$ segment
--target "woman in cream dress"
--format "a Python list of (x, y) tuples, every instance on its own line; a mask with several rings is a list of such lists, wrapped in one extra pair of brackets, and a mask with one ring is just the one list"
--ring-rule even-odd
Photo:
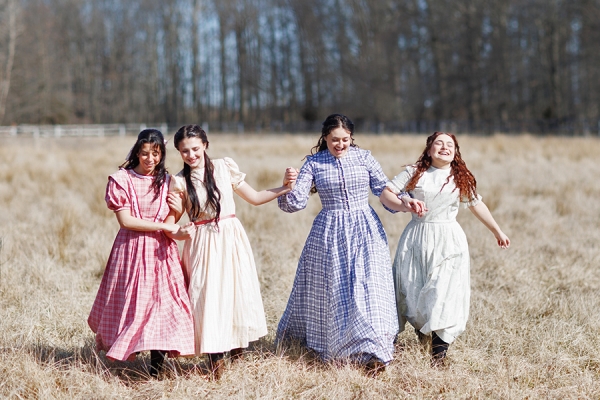
[(392, 209), (401, 210), (398, 206), (408, 204), (416, 199), (424, 202), (426, 208), (412, 214), (412, 219), (404, 230), (399, 241), (393, 266), (398, 314), (401, 332), (407, 321), (414, 327), (420, 338), (431, 335), (433, 364), (436, 365), (444, 361), (448, 347), (465, 329), (469, 313), (470, 289), (470, 261), (467, 239), (456, 219), (459, 207), (468, 208), (494, 235), (500, 248), (508, 248), (511, 242), (498, 225), (476, 191), (476, 181), (461, 157), (458, 144), (454, 135), (442, 132), (436, 132), (428, 137), (425, 150), (415, 165), (409, 166), (390, 182), (380, 198), (383, 204)]
[(180, 153), (185, 164), (183, 171), (174, 177), (171, 192), (182, 192), (183, 196), (170, 195), (170, 205), (181, 211), (181, 203), (177, 204), (179, 198), (183, 198), (186, 210), (196, 229), (185, 243), (182, 256), (182, 263), (185, 269), (194, 322), (196, 355), (208, 352), (214, 377), (218, 379), (223, 371), (223, 353), (229, 351), (233, 359), (240, 357), (244, 348), (254, 341), (267, 334), (267, 329), (256, 268), (251, 247), (244, 229), (235, 215), (234, 192), (250, 204), (257, 205), (263, 204), (289, 191), (292, 179), (296, 173), (294, 169), (287, 169), (285, 185), (278, 188), (257, 192), (244, 181), (245, 176), (231, 158), (210, 160), (205, 152), (209, 143), (205, 132), (198, 125), (187, 125), (179, 129), (174, 139), (175, 146)]

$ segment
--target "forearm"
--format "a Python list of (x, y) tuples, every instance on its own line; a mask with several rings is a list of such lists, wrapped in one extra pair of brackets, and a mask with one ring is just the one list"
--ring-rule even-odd
[(398, 199), (397, 195), (392, 192), (386, 188), (382, 192), (379, 198), (382, 204), (388, 208), (395, 211), (406, 212), (411, 212), (412, 210), (408, 207), (406, 207), (402, 201)]
[(122, 228), (135, 231), (159, 231), (165, 229), (165, 224), (145, 220), (131, 216), (128, 210), (122, 210), (115, 213), (118, 221), (121, 227)]
[(289, 187), (283, 186), (276, 188), (268, 189), (258, 192), (246, 183), (236, 189), (235, 192), (246, 201), (251, 204), (255, 206), (261, 205), (271, 201), (284, 194), (290, 192)]
[(501, 229), (493, 217), (491, 213), (488, 208), (483, 201), (479, 201), (475, 206), (469, 207), (470, 211), (496, 236), (502, 233)]

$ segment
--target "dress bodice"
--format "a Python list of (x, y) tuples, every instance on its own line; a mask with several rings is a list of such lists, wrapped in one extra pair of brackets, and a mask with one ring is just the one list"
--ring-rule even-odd
[[(481, 197), (467, 201), (461, 201), (459, 191), (454, 182), (453, 177), (448, 178), (452, 169), (439, 169), (431, 166), (420, 178), (416, 186), (410, 193), (412, 197), (424, 202), (428, 210), (421, 218), (412, 213), (412, 219), (422, 222), (437, 222), (439, 223), (455, 221), (458, 211), (461, 206), (466, 207), (476, 205)], [(386, 185), (396, 194), (403, 190), (415, 171), (415, 167), (409, 166)]]
[(130, 169), (120, 169), (119, 171), (109, 176), (109, 181), (106, 189), (105, 200), (109, 209), (116, 212), (126, 209), (129, 209), (133, 217), (139, 218), (150, 221), (163, 222), (169, 214), (169, 208), (166, 201), (167, 191), (171, 177), (166, 175), (164, 184), (160, 189), (157, 198), (152, 184), (155, 178), (154, 176), (141, 175)]
[(288, 212), (298, 211), (306, 206), (313, 182), (318, 192), (323, 209), (327, 211), (338, 210), (344, 210), (348, 211), (368, 208), (369, 189), (378, 197), (384, 188), (387, 179), (378, 162), (371, 156), (370, 152), (351, 146), (344, 157), (336, 158), (327, 150), (321, 151), (309, 157), (301, 169), (294, 188), (291, 192), (278, 198), (278, 202), (281, 209)]
[[(221, 194), (220, 202), (221, 208), (220, 216), (235, 215), (235, 205), (233, 193), (235, 189), (244, 184), (245, 174), (239, 171), (237, 164), (230, 158), (224, 158), (222, 159), (214, 159), (212, 162), (214, 169), (213, 173), (215, 178), (216, 184)], [(192, 169), (191, 178), (193, 184), (200, 204), (203, 209), (203, 213), (199, 216), (198, 220), (207, 220), (215, 217), (215, 211), (206, 207), (207, 193), (204, 184), (204, 167)], [(186, 191), (186, 211), (189, 213), (191, 209), (191, 203), (187, 194), (185, 179), (182, 171), (172, 178), (173, 180), (170, 191)]]

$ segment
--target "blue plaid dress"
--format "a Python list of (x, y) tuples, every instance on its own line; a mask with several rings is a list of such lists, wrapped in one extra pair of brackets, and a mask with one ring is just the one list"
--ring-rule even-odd
[(312, 183), (316, 185), (322, 205), (322, 210), (315, 219), (300, 258), (290, 298), (277, 330), (276, 344), (287, 339), (298, 340), (319, 354), (324, 361), (350, 359), (359, 362), (366, 362), (373, 356), (386, 363), (392, 360), (394, 347), (393, 342), (398, 329), (391, 262), (386, 235), (378, 216), (368, 203), (369, 189), (378, 197), (388, 181), (379, 164), (368, 151), (351, 147), (342, 158), (335, 158), (327, 149), (308, 157), (299, 174), (294, 190), (278, 199), (278, 205), (285, 212), (296, 212), (306, 207)]

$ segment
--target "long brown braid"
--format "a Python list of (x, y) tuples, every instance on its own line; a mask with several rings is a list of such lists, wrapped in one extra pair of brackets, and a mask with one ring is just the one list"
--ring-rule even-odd
[(433, 163), (429, 152), (433, 144), (437, 137), (443, 134), (447, 135), (453, 139), (455, 147), (455, 155), (450, 167), (451, 171), (446, 181), (440, 190), (440, 192), (453, 176), (456, 187), (459, 189), (461, 199), (471, 200), (477, 197), (476, 184), (476, 180), (472, 173), (470, 172), (462, 158), (457, 140), (454, 134), (446, 132), (442, 132), (436, 131), (427, 138), (426, 147), (420, 157), (415, 164), (416, 170), (412, 177), (407, 183), (404, 190), (408, 192), (414, 189), (423, 173), (429, 169)]

